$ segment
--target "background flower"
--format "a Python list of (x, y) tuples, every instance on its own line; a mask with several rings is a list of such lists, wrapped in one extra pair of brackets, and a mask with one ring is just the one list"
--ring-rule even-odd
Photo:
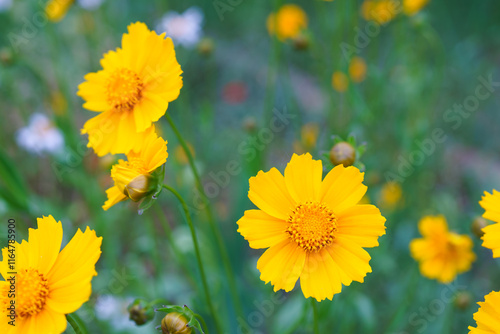
[(203, 17), (203, 13), (200, 8), (193, 6), (186, 10), (184, 13), (180, 14), (174, 11), (167, 12), (161, 19), (156, 28), (159, 33), (165, 32), (168, 37), (172, 38), (175, 44), (179, 44), (187, 48), (191, 48), (198, 43), (203, 33), (202, 29)]
[(41, 154), (45, 152), (53, 154), (58, 154), (63, 152), (64, 148), (64, 139), (61, 132), (51, 121), (47, 116), (41, 113), (35, 113), (30, 116), (28, 125), (18, 130), (16, 137), (17, 142), (19, 146), (32, 153)]

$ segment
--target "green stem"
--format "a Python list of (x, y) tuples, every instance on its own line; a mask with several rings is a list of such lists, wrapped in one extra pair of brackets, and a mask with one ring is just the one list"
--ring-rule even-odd
[(318, 313), (316, 303), (314, 299), (315, 298), (311, 298), (311, 302), (313, 313), (313, 324), (314, 332), (315, 334), (319, 334), (319, 330)]
[(203, 329), (205, 333), (208, 333), (208, 329), (204, 320), (199, 314), (194, 314), (197, 320), (200, 322)]
[(67, 314), (66, 316), (69, 323), (75, 332), (77, 334), (88, 334), (88, 331), (85, 325), (81, 319), (76, 313), (71, 313), (73, 314)]
[(214, 216), (208, 199), (203, 188), (199, 174), (194, 163), (194, 160), (190, 150), (182, 136), (175, 125), (170, 115), (167, 110), (165, 116), (172, 129), (176, 135), (179, 142), (183, 148), (188, 159), (190, 167), (195, 178), (198, 190), (204, 202), (204, 206), (210, 227), (216, 239), (219, 250), (227, 277), (228, 278), (229, 288), (236, 312), (240, 317), (244, 318), (243, 311), (236, 286), (236, 282), (233, 271), (232, 271), (230, 259), (221, 234), (215, 222)]
[(178, 199), (182, 206), (187, 222), (189, 226), (193, 242), (198, 265), (202, 282), (203, 288), (209, 309), (211, 313), (215, 323), (218, 333), (222, 333), (221, 327), (211, 299), (204, 269), (203, 264), (200, 253), (198, 240), (196, 234), (193, 223), (191, 219), (190, 213), (186, 203), (180, 194), (176, 190), (169, 186), (163, 184), (162, 187), (170, 192)]

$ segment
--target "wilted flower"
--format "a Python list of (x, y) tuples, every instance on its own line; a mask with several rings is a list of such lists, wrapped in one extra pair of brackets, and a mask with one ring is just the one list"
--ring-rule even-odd
[(198, 43), (202, 35), (202, 31), (203, 13), (199, 7), (191, 7), (182, 14), (172, 11), (167, 12), (161, 19), (160, 23), (157, 26), (157, 31), (161, 33), (165, 32), (168, 37), (172, 38), (174, 43), (178, 43), (188, 48), (192, 47)]
[(42, 154), (43, 152), (47, 152), (53, 154), (61, 153), (64, 148), (64, 139), (60, 130), (51, 122), (47, 116), (41, 113), (36, 113), (31, 116), (27, 126), (17, 131), (16, 140), (19, 146), (22, 147), (28, 151), (37, 154)]

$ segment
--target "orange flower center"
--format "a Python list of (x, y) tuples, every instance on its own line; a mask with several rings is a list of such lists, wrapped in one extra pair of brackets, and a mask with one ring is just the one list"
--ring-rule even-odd
[(120, 68), (113, 72), (108, 79), (106, 88), (107, 100), (110, 105), (119, 110), (131, 110), (140, 100), (142, 96), (142, 92), (144, 85), (140, 77), (134, 72), (126, 68)]
[(4, 288), (0, 296), (0, 304), (4, 308), (10, 306), (10, 301), (15, 299), (15, 308), (16, 316), (21, 318), (38, 314), (43, 308), (49, 293), (48, 280), (35, 269), (23, 269), (16, 274), (15, 287), (11, 287), (10, 281), (6, 281), (10, 284), (4, 286)]
[(290, 238), (307, 251), (313, 251), (317, 252), (325, 246), (331, 243), (334, 239), (334, 234), (336, 230), (336, 224), (337, 220), (333, 211), (323, 204), (315, 202), (306, 202), (297, 206), (289, 217), (288, 221), (290, 225), (286, 231), (289, 234)]

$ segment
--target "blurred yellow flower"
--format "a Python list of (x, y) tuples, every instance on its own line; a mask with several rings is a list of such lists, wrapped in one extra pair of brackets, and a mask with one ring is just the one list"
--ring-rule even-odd
[(478, 311), (474, 313), (473, 317), (477, 324), (477, 328), (470, 326), (468, 327), (469, 331), (469, 334), (496, 334), (500, 333), (500, 292), (494, 291), (485, 296), (485, 302), (479, 302), (480, 307)]
[(48, 19), (53, 22), (57, 22), (61, 20), (62, 20), (71, 6), (74, 2), (74, 0), (49, 0), (46, 5), (45, 10)]
[[(189, 161), (188, 157), (186, 153), (181, 145), (178, 145), (175, 149), (174, 154), (175, 158), (180, 164), (184, 164), (185, 165), (189, 163)], [(193, 158), (195, 157), (195, 151), (193, 146), (188, 142), (186, 144)]]
[[(28, 242), (16, 243), (2, 249), (2, 260), (0, 264), (0, 273), (5, 280), (0, 282), (0, 300), (1, 310), (0, 333), (31, 334), (49, 333), (58, 334), (64, 332), (67, 326), (67, 321), (65, 315), (76, 311), (84, 303), (88, 300), (91, 294), (91, 278), (97, 275), (94, 267), (101, 254), (100, 250), (102, 239), (97, 237), (95, 231), (88, 228), (83, 233), (80, 229), (61, 252), (60, 250), (63, 234), (62, 224), (50, 216), (37, 219), (38, 229), (29, 229), (29, 237)], [(15, 311), (10, 311), (8, 307), (13, 299), (10, 292), (12, 282), (15, 282)], [(11, 254), (15, 254), (14, 268), (9, 258)], [(9, 325), (7, 321), (12, 321), (15, 326)], [(16, 317), (10, 318), (11, 314)]]
[(182, 71), (176, 59), (174, 46), (170, 38), (165, 38), (165, 34), (157, 35), (154, 31), (150, 31), (144, 23), (137, 22), (128, 26), (128, 33), (124, 34), (122, 40), (122, 48), (106, 53), (101, 60), (102, 70), (95, 73), (90, 73), (85, 76), (86, 81), (79, 85), (78, 95), (86, 101), (83, 106), (92, 111), (100, 112), (100, 114), (86, 122), (81, 133), (89, 133), (89, 142), (88, 146), (93, 148), (98, 156), (102, 156), (108, 153), (127, 153), (131, 150), (137, 151), (140, 147), (143, 134), (152, 124), (165, 114), (169, 103), (177, 98), (183, 84), (181, 75)]
[(346, 91), (347, 90), (349, 85), (349, 81), (347, 75), (342, 72), (338, 71), (337, 71), (333, 73), (332, 78), (332, 87), (337, 91), (342, 93)]
[(281, 289), (291, 291), (299, 278), (302, 291), (306, 298), (312, 297), (318, 300), (331, 299), (342, 290), (342, 285), (348, 286), (353, 281), (363, 282), (365, 275), (372, 270), (369, 264), (370, 256), (363, 248), (378, 246), (378, 237), (385, 234), (384, 218), (375, 206), (358, 204), (368, 188), (362, 183), (364, 174), (354, 167), (337, 166), (331, 170), (322, 181), (322, 160), (313, 160), (311, 154), (293, 155), (285, 170), (284, 177), (275, 167), (267, 172), (260, 171), (256, 177), (250, 178), (249, 198), (259, 209), (245, 211), (244, 215), (237, 223), (239, 227), (238, 232), (248, 241), (251, 248), (268, 248), (257, 262), (257, 267), (261, 274), (260, 279), (274, 286), (274, 291)]
[(426, 6), (429, 1), (430, 0), (403, 0), (403, 12), (407, 15), (411, 16), (414, 15), (419, 12), (422, 8)]
[(114, 186), (108, 189), (106, 192), (108, 199), (103, 205), (103, 209), (107, 210), (112, 206), (128, 198), (134, 201), (138, 201), (150, 194), (156, 185), (152, 175), (155, 170), (165, 163), (168, 156), (167, 149), (167, 141), (157, 136), (153, 129), (148, 131), (141, 148), (138, 153), (130, 152), (127, 156), (127, 161), (121, 160), (111, 168), (111, 176), (114, 182)]
[(379, 205), (384, 208), (390, 209), (394, 209), (399, 203), (402, 197), (402, 190), (401, 185), (397, 182), (392, 181), (384, 183), (380, 192)]
[(308, 23), (308, 19), (306, 14), (301, 7), (293, 4), (286, 4), (281, 7), (276, 14), (271, 12), (267, 19), (267, 28), (270, 35), (276, 34), (277, 38), (281, 40), (291, 39), (299, 36), (300, 32), (306, 28)]
[(384, 24), (389, 22), (396, 17), (398, 13), (397, 2), (390, 0), (381, 0), (377, 1), (365, 0), (361, 7), (361, 14), (364, 19), (368, 21), (375, 21), (380, 24)]
[(349, 67), (349, 77), (350, 75), (352, 81), (358, 83), (364, 81), (366, 76), (367, 66), (363, 58), (359, 57), (353, 57), (350, 62)]
[(485, 210), (483, 217), (489, 220), (496, 222), (496, 224), (489, 225), (481, 230), (485, 233), (482, 237), (483, 242), (482, 246), (487, 248), (492, 249), (494, 258), (500, 257), (500, 192), (493, 190), (492, 195), (485, 191), (484, 195), (479, 203)]
[(419, 262), (419, 266), (421, 274), (430, 279), (436, 279), (440, 282), (445, 284), (453, 281), (458, 274), (468, 271), (476, 257), (472, 250), (473, 243), (470, 237), (466, 235), (461, 235), (449, 231), (445, 217), (441, 215), (439, 216), (426, 216), (421, 219), (419, 223), (419, 230), (423, 238), (413, 239), (410, 243), (410, 249), (412, 257)]

